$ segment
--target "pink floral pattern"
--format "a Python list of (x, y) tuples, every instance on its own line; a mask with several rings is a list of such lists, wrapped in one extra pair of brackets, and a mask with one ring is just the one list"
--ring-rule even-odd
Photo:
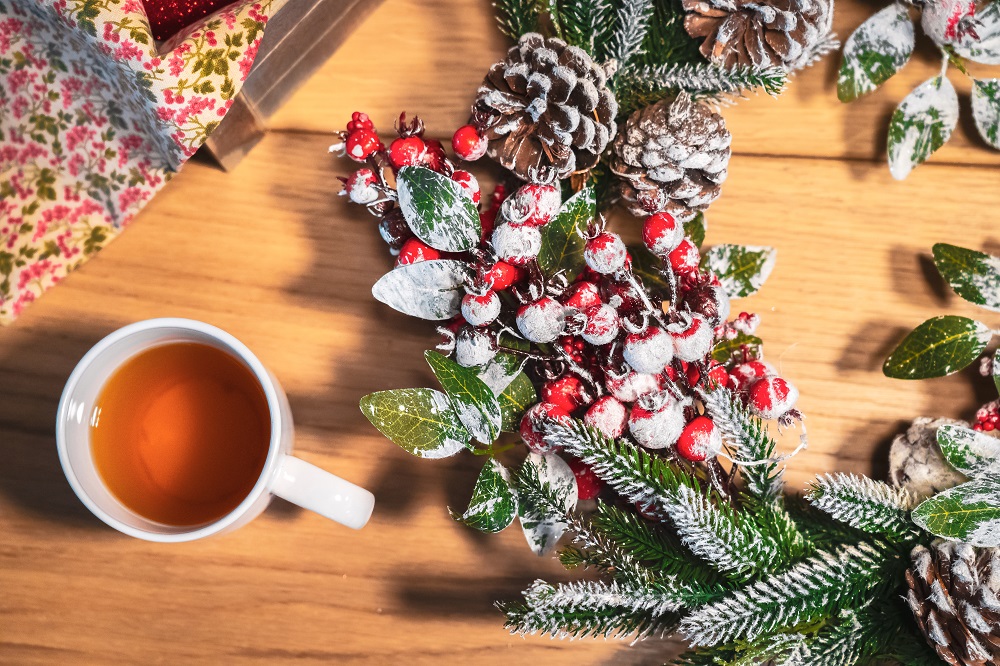
[(252, 65), (272, 4), (269, 0), (237, 2), (185, 30), (157, 48), (141, 0), (0, 0), (0, 324), (10, 323), (30, 303), (120, 233), (142, 207), (198, 149), (227, 112)]

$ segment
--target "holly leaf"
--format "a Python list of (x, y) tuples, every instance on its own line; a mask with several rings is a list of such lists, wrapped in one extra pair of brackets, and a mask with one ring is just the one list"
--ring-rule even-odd
[(702, 257), (701, 266), (716, 275), (731, 298), (740, 298), (749, 296), (757, 292), (769, 276), (774, 267), (777, 251), (773, 248), (768, 247), (722, 244), (714, 246)]
[(566, 272), (567, 278), (572, 279), (582, 268), (584, 264), (583, 256), (586, 242), (582, 234), (596, 216), (596, 202), (593, 188), (587, 187), (565, 201), (559, 212), (541, 229), (542, 241), (538, 259), (539, 268), (548, 276), (562, 270)]
[(499, 403), (501, 415), (501, 432), (514, 432), (518, 430), (521, 418), (528, 407), (537, 402), (537, 395), (533, 384), (530, 379), (521, 369), (521, 361), (512, 354), (500, 353), (482, 368), (478, 376), (491, 388)]
[(843, 57), (838, 76), (837, 89), (838, 98), (843, 102), (850, 102), (874, 90), (891, 77), (908, 62), (914, 47), (914, 27), (905, 7), (900, 4), (894, 4), (881, 10), (862, 23), (846, 41), (843, 51)]
[(389, 439), (408, 452), (418, 457), (435, 459), (448, 457), (463, 449), (469, 442), (471, 436), (451, 406), (448, 396), (441, 392), (425, 388), (412, 388), (383, 391), (367, 395), (360, 400), (361, 410), (372, 424)]
[(436, 249), (447, 252), (467, 251), (477, 246), (481, 238), (482, 230), (477, 208), (458, 183), (425, 167), (405, 166), (397, 174), (397, 191), (400, 208), (410, 228), (419, 239)]
[(996, 475), (1000, 470), (1000, 439), (976, 431), (970, 428), (952, 424), (940, 426), (937, 432), (937, 440), (940, 450), (950, 465), (967, 476), (980, 477), (987, 475)]
[(726, 364), (736, 355), (741, 353), (746, 346), (749, 357), (759, 357), (761, 354), (761, 350), (763, 342), (761, 338), (738, 331), (734, 338), (720, 340), (711, 351), (712, 359), (721, 364)]
[(995, 477), (983, 477), (948, 489), (922, 502), (912, 513), (913, 521), (928, 532), (944, 538), (962, 541), (978, 547), (1000, 546), (1000, 481)]
[(899, 379), (920, 379), (943, 376), (959, 371), (971, 363), (982, 353), (992, 336), (990, 328), (980, 322), (964, 317), (950, 315), (936, 317), (923, 322), (906, 337), (884, 362), (883, 371), (886, 376)]
[[(523, 465), (533, 467), (532, 472), (536, 475), (542, 486), (546, 486), (559, 501), (561, 506), (568, 512), (575, 508), (578, 500), (578, 490), (574, 474), (567, 463), (555, 454), (541, 455), (531, 452)], [(568, 526), (563, 515), (545, 515), (537, 512), (534, 507), (522, 502), (519, 507), (520, 522), (527, 541), (533, 552), (538, 555), (543, 555), (552, 550)]]
[(435, 351), (425, 351), (425, 358), (449, 398), (452, 407), (462, 423), (474, 439), (486, 444), (493, 443), (500, 434), (501, 414), (500, 405), (490, 388), (480, 379), (475, 370), (464, 367)]
[(948, 79), (942, 76), (937, 76), (923, 83), (908, 95), (896, 109), (890, 121), (888, 139), (888, 159), (891, 175), (898, 180), (905, 179), (914, 167), (922, 163), (949, 139), (958, 121), (958, 99), (954, 87)]
[(1000, 149), (1000, 79), (980, 79), (974, 80), (971, 97), (973, 115), (976, 126), (982, 138), (994, 148)]
[(461, 300), (464, 292), (462, 288), (470, 274), (467, 264), (454, 260), (431, 260), (398, 266), (378, 280), (372, 289), (373, 297), (401, 313), (429, 320), (441, 320), (450, 319), (460, 312)]
[(497, 533), (509, 526), (518, 514), (518, 501), (512, 486), (509, 471), (494, 459), (490, 458), (483, 467), (477, 479), (467, 510), (463, 514), (451, 513), (455, 519), (471, 527), (487, 533)]
[(1000, 258), (981, 252), (943, 243), (933, 245), (933, 258), (938, 271), (957, 294), (967, 301), (993, 311), (1000, 311)]
[(970, 33), (965, 35), (952, 46), (959, 55), (974, 62), (990, 65), (1000, 65), (1000, 3), (994, 1), (986, 4), (975, 16), (976, 24), (974, 35)]
[(707, 230), (707, 220), (703, 212), (699, 212), (692, 218), (684, 223), (685, 236), (700, 249), (704, 242)]

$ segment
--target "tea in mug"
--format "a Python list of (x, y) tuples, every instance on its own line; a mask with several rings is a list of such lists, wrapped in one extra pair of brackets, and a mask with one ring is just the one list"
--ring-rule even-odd
[(127, 508), (146, 519), (171, 526), (190, 527), (211, 523), (235, 509), (252, 489), (261, 474), (269, 448), (271, 422), (266, 398), (259, 381), (240, 360), (213, 346), (189, 342), (168, 343), (142, 351), (122, 364), (102, 387), (91, 416), (90, 443), (97, 471), (112, 494)]

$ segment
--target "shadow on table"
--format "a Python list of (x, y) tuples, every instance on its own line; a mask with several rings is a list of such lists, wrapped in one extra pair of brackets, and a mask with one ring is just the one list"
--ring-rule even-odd
[(111, 329), (84, 325), (75, 325), (72, 330), (39, 327), (12, 343), (4, 345), (0, 350), (0, 426), (5, 463), (0, 468), (0, 495), (18, 507), (51, 520), (82, 527), (100, 527), (100, 521), (89, 513), (73, 493), (64, 476), (57, 455), (54, 431), (57, 408), (63, 387), (73, 368), (86, 351), (107, 334)]

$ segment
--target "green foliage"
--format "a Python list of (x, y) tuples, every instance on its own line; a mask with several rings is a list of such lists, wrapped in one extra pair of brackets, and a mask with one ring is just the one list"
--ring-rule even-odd
[(986, 347), (993, 335), (989, 327), (975, 320), (960, 316), (946, 315), (927, 320), (908, 335), (884, 362), (883, 371), (886, 376), (901, 379), (919, 379), (944, 376), (961, 370), (974, 361)]
[(485, 444), (490, 444), (499, 436), (501, 423), (501, 409), (497, 399), (489, 388), (478, 376), (474, 370), (463, 366), (435, 351), (426, 351), (425, 358), (447, 395), (454, 411), (473, 438)]
[(958, 540), (982, 547), (1000, 546), (1000, 480), (991, 475), (967, 482), (946, 490), (924, 501), (913, 512), (912, 516), (915, 523), (933, 534), (954, 540)]
[(849, 102), (873, 91), (892, 76), (908, 62), (914, 46), (914, 28), (905, 6), (894, 4), (882, 9), (859, 26), (845, 43), (836, 91), (841, 102)]
[(498, 25), (501, 32), (515, 41), (523, 34), (536, 31), (538, 27), (539, 14), (541, 9), (539, 0), (495, 0), (494, 5), (496, 12)]
[(807, 496), (814, 506), (854, 528), (873, 534), (882, 535), (899, 542), (913, 539), (914, 527), (909, 514), (915, 503), (909, 492), (904, 488), (899, 488), (862, 476), (842, 473), (820, 475), (812, 483)]
[(596, 215), (596, 202), (593, 189), (588, 187), (576, 194), (565, 202), (558, 213), (542, 229), (542, 243), (538, 258), (538, 264), (543, 273), (550, 275), (558, 271), (564, 271), (568, 279), (572, 279), (582, 268), (584, 264), (583, 254), (586, 243), (584, 232)]
[(704, 212), (698, 212), (691, 219), (684, 223), (685, 236), (700, 249), (704, 242), (707, 231), (707, 221)]
[(439, 259), (398, 266), (381, 277), (372, 288), (372, 295), (381, 302), (404, 314), (434, 321), (450, 319), (459, 313), (465, 284), (470, 275), (468, 265), (463, 261), (448, 259)]
[(776, 67), (763, 68), (737, 67), (726, 69), (702, 62), (670, 62), (665, 64), (638, 66), (629, 69), (627, 76), (619, 76), (616, 82), (616, 96), (619, 103), (619, 116), (623, 117), (636, 110), (682, 91), (690, 92), (696, 99), (710, 98), (721, 99), (731, 96), (741, 96), (748, 92), (762, 91), (773, 96), (780, 94), (786, 85), (788, 74), (783, 69)]
[(1000, 258), (985, 253), (943, 243), (933, 245), (933, 256), (935, 265), (938, 271), (956, 293), (964, 299), (989, 310), (1000, 311)]
[(410, 228), (419, 239), (436, 249), (446, 252), (459, 252), (469, 250), (477, 246), (482, 233), (477, 207), (455, 181), (424, 167), (407, 166), (399, 170), (396, 183), (400, 208)]
[(914, 167), (922, 163), (948, 140), (957, 123), (958, 117), (958, 100), (956, 92), (950, 81), (941, 74), (923, 83), (908, 95), (894, 112), (890, 121), (887, 147), (890, 172), (898, 180), (904, 179)]
[(368, 419), (382, 434), (408, 452), (419, 457), (428, 458), (441, 458), (453, 455), (464, 448), (470, 442), (470, 435), (453, 409), (446, 394), (434, 390), (423, 388), (389, 390), (370, 394), (362, 398), (360, 405), (363, 412)]
[(978, 79), (974, 80), (971, 98), (974, 121), (979, 132), (984, 141), (994, 148), (1000, 149), (1000, 79), (994, 78), (990, 79)]
[(1000, 471), (1000, 440), (985, 433), (978, 432), (970, 428), (957, 425), (948, 424), (940, 427), (937, 432), (937, 441), (942, 454), (950, 465), (967, 476), (976, 477), (997, 475)]
[(749, 296), (757, 292), (769, 276), (775, 264), (777, 252), (774, 248), (725, 244), (720, 244), (712, 247), (702, 258), (701, 267), (715, 274), (731, 298), (741, 298)]
[(736, 336), (730, 339), (721, 339), (712, 349), (712, 359), (723, 365), (733, 360), (740, 363), (748, 357), (760, 357), (763, 343), (762, 339), (754, 335), (738, 332)]
[(518, 514), (518, 501), (513, 489), (508, 471), (498, 462), (492, 458), (487, 460), (476, 482), (467, 510), (461, 515), (452, 512), (453, 517), (466, 525), (487, 533), (497, 533), (509, 526)]

